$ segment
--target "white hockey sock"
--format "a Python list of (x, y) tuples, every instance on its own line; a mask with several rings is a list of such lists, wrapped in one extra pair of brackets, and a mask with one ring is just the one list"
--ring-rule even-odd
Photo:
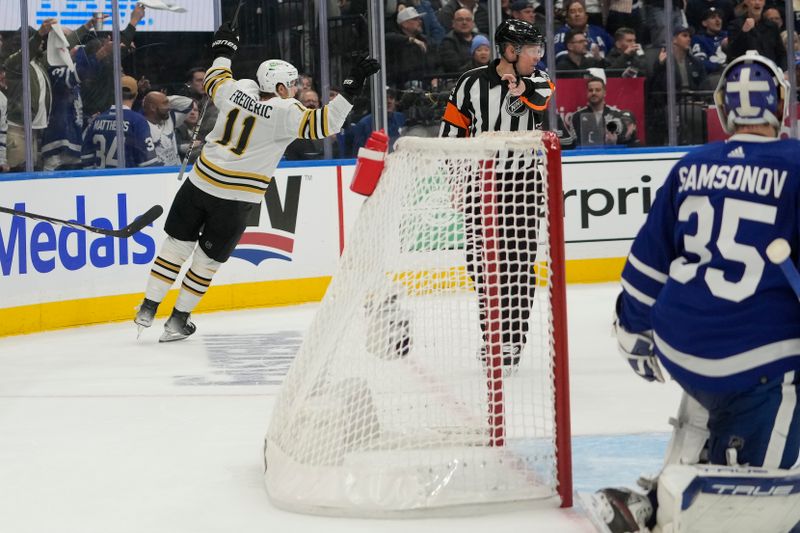
[(147, 299), (161, 303), (169, 289), (178, 277), (183, 264), (192, 252), (197, 242), (192, 241), (181, 241), (168, 236), (162, 245), (158, 255), (154, 261), (147, 284), (145, 295)]
[(195, 251), (193, 260), (190, 268), (184, 277), (175, 307), (178, 311), (187, 312), (191, 312), (196, 306), (209, 288), (213, 276), (221, 264), (218, 262), (208, 257), (202, 249), (198, 247)]

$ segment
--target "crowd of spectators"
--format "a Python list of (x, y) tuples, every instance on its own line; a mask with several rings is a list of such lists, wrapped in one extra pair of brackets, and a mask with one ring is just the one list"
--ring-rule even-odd
[[(585, 78), (586, 99), (581, 109), (561, 110), (556, 127), (566, 148), (610, 144), (638, 147), (636, 117), (619, 102), (612, 105), (605, 101), (607, 85), (612, 78), (644, 78), (640, 97), (643, 103), (647, 145), (664, 145), (667, 141), (667, 49), (671, 48), (674, 64), (679, 144), (703, 143), (707, 138), (707, 111), (721, 71), (728, 61), (753, 48), (786, 70), (786, 27), (783, 19), (784, 5), (781, 0), (672, 0), (672, 34), (668, 36), (664, 0), (565, 0), (555, 3), (554, 41), (556, 78)], [(401, 91), (399, 110), (407, 115), (406, 129), (414, 125), (415, 110), (406, 109), (404, 93), (422, 90), (428, 91), (429, 99), (440, 101), (451, 85), (452, 73), (459, 74), (478, 64), (472, 56), (475, 49), (469, 43), (484, 40), (489, 29), (481, 26), (486, 8), (484, 3), (447, 2), (438, 7), (436, 0), (426, 1), (438, 13), (439, 24), (449, 31), (436, 49), (423, 25), (416, 23), (411, 32), (404, 29), (420, 16), (414, 0), (399, 0), (394, 16), (401, 33), (407, 38), (404, 44), (387, 35), (387, 47), (423, 45), (425, 60), (413, 65), (391, 64), (390, 88)], [(540, 0), (502, 0), (502, 17), (529, 21), (545, 34), (545, 6)], [(604, 136), (586, 135), (587, 109), (595, 111), (591, 123), (605, 121)], [(602, 92), (603, 110), (598, 109), (596, 100)], [(792, 30), (800, 26), (800, 15), (796, 15)]]
[[(786, 31), (781, 0), (672, 0), (673, 33), (667, 36), (664, 0), (559, 0), (554, 15), (555, 78), (585, 78), (583, 104), (568, 110), (559, 109), (557, 129), (565, 148), (600, 145), (640, 146), (643, 128), (648, 145), (663, 145), (667, 140), (667, 46), (672, 48), (678, 104), (679, 144), (703, 143), (706, 139), (706, 111), (721, 70), (729, 60), (753, 48), (786, 69)], [(75, 29), (62, 28), (55, 19), (45, 19), (38, 29), (30, 28), (29, 50), (30, 100), (34, 166), (35, 170), (62, 170), (116, 166), (113, 50), (115, 45), (108, 34), (96, 31), (94, 17)], [(386, 0), (386, 68), (390, 139), (403, 135), (435, 135), (448, 93), (463, 72), (491, 62), (489, 15), (486, 0)], [(180, 88), (152, 87), (146, 75), (127, 75), (122, 79), (126, 136), (126, 166), (179, 165), (185, 156), (192, 160), (216, 119), (217, 110), (203, 93), (204, 66), (190, 66)], [(0, 172), (24, 170), (26, 149), (22, 107), (22, 47), (18, 32), (0, 34)], [(327, 153), (335, 157), (353, 157), (366, 140), (373, 124), (367, 100), (356, 106), (343, 133), (327, 151), (323, 141), (296, 141), (286, 151), (286, 159), (321, 159)], [(617, 101), (607, 102), (608, 84), (615, 78), (644, 78), (642, 94), (645, 124), (637, 126), (635, 117)], [(502, 17), (529, 21), (545, 35), (544, 4), (539, 0), (502, 0)], [(144, 16), (145, 7), (137, 4), (117, 43), (124, 58), (136, 50), (136, 28)], [(322, 105), (314, 78), (303, 74), (298, 99), (309, 109)], [(338, 0), (342, 15), (365, 17), (366, 1)], [(793, 31), (800, 25), (800, 16), (790, 24)]]
[[(706, 142), (708, 109), (721, 71), (728, 61), (753, 48), (786, 69), (786, 35), (783, 0), (672, 0), (672, 35), (667, 35), (665, 0), (564, 0), (555, 2), (554, 25), (555, 78), (585, 78), (586, 101), (574, 109), (560, 109), (555, 127), (565, 148), (602, 145), (641, 146), (646, 133), (647, 145), (664, 145), (667, 141), (667, 48), (671, 48), (674, 65), (679, 145)], [(462, 72), (489, 63), (488, 14), (485, 1), (433, 0), (399, 0), (388, 10), (386, 39), (389, 90), (397, 93), (392, 112), (404, 116), (399, 134), (435, 135), (443, 104), (454, 81)], [(606, 102), (607, 85), (615, 78), (642, 78), (639, 90), (641, 128), (636, 116), (619, 101)], [(502, 17), (529, 21), (545, 35), (545, 6), (540, 0), (502, 0)], [(356, 152), (345, 142), (341, 154), (352, 156)], [(800, 28), (800, 14), (792, 24)]]

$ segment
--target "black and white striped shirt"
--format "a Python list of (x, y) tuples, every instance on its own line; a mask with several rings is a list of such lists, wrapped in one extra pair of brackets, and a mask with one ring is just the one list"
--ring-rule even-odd
[(541, 128), (544, 113), (550, 100), (554, 86), (548, 75), (538, 69), (529, 77), (534, 83), (534, 94), (515, 97), (508, 95), (508, 84), (501, 81), (496, 69), (499, 58), (486, 66), (467, 71), (459, 79), (450, 96), (442, 120), (440, 137), (471, 137), (485, 131), (527, 131)]

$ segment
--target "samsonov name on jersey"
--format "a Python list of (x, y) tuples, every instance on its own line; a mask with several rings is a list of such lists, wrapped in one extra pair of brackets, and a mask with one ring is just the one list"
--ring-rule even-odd
[(678, 169), (678, 175), (680, 182), (679, 192), (694, 191), (705, 189), (722, 189), (737, 190), (763, 196), (772, 196), (779, 198), (786, 182), (788, 171), (771, 168), (747, 165), (721, 165), (694, 164)]

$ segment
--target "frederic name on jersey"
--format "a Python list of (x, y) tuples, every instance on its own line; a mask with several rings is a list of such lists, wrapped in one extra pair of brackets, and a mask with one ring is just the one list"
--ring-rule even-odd
[(230, 97), (230, 101), (246, 110), (262, 117), (266, 119), (270, 118), (270, 114), (273, 108), (271, 105), (259, 103), (249, 95), (242, 91), (237, 89)]
[(786, 182), (788, 171), (771, 168), (748, 165), (722, 165), (692, 164), (678, 169), (678, 177), (680, 181), (679, 192), (694, 191), (705, 189), (723, 189), (736, 190), (752, 193), (764, 197), (771, 195), (775, 198), (779, 198)]

